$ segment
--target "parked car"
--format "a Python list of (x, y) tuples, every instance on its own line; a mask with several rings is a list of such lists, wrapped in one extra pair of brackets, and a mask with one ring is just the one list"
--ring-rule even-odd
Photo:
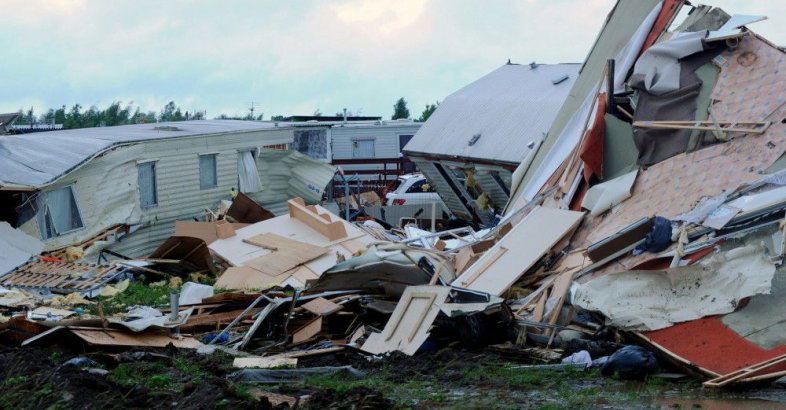
[(429, 181), (421, 174), (411, 174), (403, 175), (398, 178), (396, 189), (386, 194), (386, 205), (425, 204), (423, 203), (442, 202), (436, 191)]

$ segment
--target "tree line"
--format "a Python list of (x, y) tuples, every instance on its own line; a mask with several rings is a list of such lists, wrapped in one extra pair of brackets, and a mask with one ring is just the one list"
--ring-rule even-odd
[[(403, 96), (396, 101), (393, 107), (394, 111), (391, 117), (392, 120), (401, 119), (410, 119), (410, 112), (407, 106), (407, 103)], [(424, 109), (419, 118), (416, 119), (416, 121), (421, 122), (425, 122), (436, 110), (439, 104), (438, 100), (435, 104), (426, 104)]]
[[(75, 104), (69, 108), (64, 105), (59, 108), (51, 108), (37, 116), (32, 107), (27, 111), (19, 110), (20, 115), (14, 124), (18, 125), (41, 124), (62, 124), (64, 129), (83, 128), (132, 124), (206, 119), (206, 113), (202, 111), (190, 111), (181, 109), (173, 100), (167, 103), (160, 112), (152, 111), (143, 111), (132, 104), (123, 105), (121, 101), (114, 101), (104, 110), (92, 105), (86, 109), (81, 104)], [(410, 115), (406, 100), (402, 97), (394, 105), (394, 112), (391, 119), (409, 119)], [(256, 120), (264, 120), (264, 114), (254, 115), (252, 111), (243, 116), (230, 116), (223, 113), (213, 119)], [(427, 104), (417, 121), (425, 122), (436, 109), (440, 102), (433, 104)], [(283, 116), (272, 116), (272, 120), (283, 119)]]
[[(135, 107), (131, 104), (124, 105), (119, 101), (114, 101), (107, 108), (103, 109), (93, 106), (86, 109), (80, 104), (75, 104), (69, 108), (64, 105), (57, 109), (51, 108), (37, 116), (32, 107), (27, 111), (19, 110), (20, 115), (14, 123), (16, 125), (43, 124), (62, 124), (64, 129), (81, 128), (146, 123), (164, 122), (206, 119), (206, 113), (202, 111), (190, 111), (182, 109), (173, 100), (166, 104), (160, 112), (154, 111), (142, 111), (139, 107)], [(214, 118), (219, 119), (263, 120), (263, 114), (255, 116), (249, 113), (245, 116), (230, 116), (222, 114)]]

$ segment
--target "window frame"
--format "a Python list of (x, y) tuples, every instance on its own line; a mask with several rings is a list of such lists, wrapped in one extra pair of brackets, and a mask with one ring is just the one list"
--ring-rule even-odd
[[(363, 138), (352, 138), (352, 159), (372, 159), (376, 158), (376, 137), (367, 137)], [(355, 155), (355, 147), (357, 143), (364, 142), (368, 142), (370, 141), (372, 145), (372, 152), (371, 156), (367, 156), (361, 157)]]
[[(138, 161), (136, 165), (137, 165), (137, 189), (139, 193), (140, 205), (140, 209), (148, 209), (157, 207), (159, 204), (158, 190), (157, 175), (157, 160), (150, 160), (146, 161)], [(148, 165), (152, 165), (152, 174), (153, 178), (152, 182), (153, 188), (154, 203), (146, 205), (142, 203), (142, 197), (143, 199), (141, 188), (139, 171), (142, 166), (146, 166)]]
[[(218, 153), (213, 152), (211, 153), (198, 154), (198, 160), (199, 182), (200, 190), (210, 190), (218, 188), (218, 173), (217, 171)], [(212, 157), (213, 159), (212, 165), (213, 169), (213, 185), (209, 186), (203, 186), (202, 183), (203, 182), (202, 175), (202, 157)]]
[[(39, 223), (39, 230), (42, 240), (48, 240), (64, 236), (79, 230), (85, 229), (84, 219), (82, 215), (81, 208), (75, 186), (75, 181), (59, 188), (50, 190), (43, 193), (45, 196), (54, 191), (58, 191), (64, 189), (70, 189), (72, 199), (76, 208), (80, 226), (63, 232), (57, 232), (54, 222), (52, 218), (47, 197), (44, 198), (44, 206), (40, 208), (37, 212), (43, 212), (41, 217), (43, 224), (36, 218), (37, 223)], [(47, 214), (49, 218), (54, 235), (50, 236), (46, 235)]]

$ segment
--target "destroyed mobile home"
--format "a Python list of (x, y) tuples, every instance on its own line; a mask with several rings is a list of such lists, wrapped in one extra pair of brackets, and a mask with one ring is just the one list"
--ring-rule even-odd
[[(670, 0), (618, 1), (541, 142), (511, 175), (510, 198), (499, 224), (479, 232), (469, 227), (430, 233), (413, 226), (387, 228), (372, 219), (347, 221), (295, 186), (311, 174), (313, 186), (324, 187), (333, 174), (288, 151), (243, 151), (246, 147), (287, 143), (286, 130), (271, 130), (270, 139), (249, 144), (239, 131), (223, 136), (234, 143), (202, 136), (182, 164), (168, 165), (165, 153), (126, 138), (112, 143), (99, 138), (33, 175), (21, 166), (3, 171), (3, 190), (37, 211), (14, 225), (1, 224), (0, 306), (4, 315), (0, 340), (28, 348), (61, 344), (87, 349), (173, 346), (205, 353), (220, 350), (236, 356), (232, 381), (270, 383), (308, 374), (357, 371), (351, 368), (321, 367), (299, 369), (299, 359), (345, 351), (372, 359), (399, 352), (408, 356), (457, 344), (541, 363), (557, 362), (580, 367), (601, 366), (604, 374), (617, 372), (620, 377), (645, 377), (661, 366), (697, 377), (707, 387), (735, 386), (774, 380), (786, 374), (786, 314), (780, 305), (786, 298), (786, 161), (786, 53), (746, 27), (765, 17), (729, 15), (720, 10)], [(169, 165), (166, 178), (185, 178), (195, 186), (217, 179), (226, 192), (239, 179), (240, 192), (231, 203), (218, 206), (221, 194), (194, 209), (171, 203), (190, 217), (208, 207), (200, 220), (188, 220), (175, 210), (158, 215), (168, 223), (166, 238), (137, 228), (136, 249), (155, 244), (144, 256), (113, 251), (114, 257), (97, 261), (84, 242), (117, 224), (131, 227), (153, 217), (142, 205), (156, 199), (165, 207), (164, 172), (153, 178), (153, 192), (143, 178)], [(165, 302), (104, 311), (104, 307), (135, 284), (176, 289)], [(201, 174), (202, 155), (217, 155), (221, 172)], [(290, 182), (272, 194), (261, 174)], [(112, 216), (101, 213), (100, 201), (113, 201)], [(681, 8), (692, 10), (683, 21), (674, 22)], [(247, 173), (255, 164), (276, 170)], [(22, 157), (21, 145), (4, 151)], [(73, 232), (75, 215), (83, 232)], [(274, 205), (286, 193), (285, 207)], [(158, 157), (161, 165), (144, 168)], [(214, 277), (212, 286), (197, 283)]]

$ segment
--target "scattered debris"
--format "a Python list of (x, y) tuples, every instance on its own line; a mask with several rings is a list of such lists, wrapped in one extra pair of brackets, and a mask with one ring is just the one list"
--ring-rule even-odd
[[(564, 68), (535, 64), (501, 69), (457, 94), (499, 85), (490, 80), (509, 72), (525, 73), (549, 89), (560, 87), (559, 108), (550, 107), (550, 131), (537, 141), (516, 147), (487, 145), (501, 138), (491, 129), (453, 141), (432, 139), (425, 143), (423, 135), (444, 133), (452, 120), (438, 109), (414, 140), (439, 156), (480, 150), (488, 156), (501, 149), (517, 159), (473, 157), (461, 164), (415, 155), (424, 172), (401, 180), (419, 184), (417, 194), (435, 194), (433, 186), (454, 214), (438, 228), (434, 214), (428, 231), (417, 215), (399, 218), (397, 227), (370, 211), (387, 200), (372, 190), (344, 195), (318, 204), (331, 167), (283, 148), (238, 152), (239, 191), (214, 196), (218, 206), (172, 222), (163, 235), (138, 226), (138, 200), (155, 205), (156, 195), (133, 185), (133, 203), (109, 204), (112, 220), (82, 220), (71, 187), (51, 189), (48, 184), (87, 157), (70, 152), (66, 161), (34, 176), (14, 167), (12, 195), (31, 216), (18, 229), (0, 221), (0, 343), (27, 351), (46, 348), (80, 352), (58, 368), (108, 383), (127, 362), (161, 360), (170, 365), (179, 348), (196, 357), (232, 356), (231, 367), (221, 369), (222, 391), (256, 382), (267, 385), (245, 393), (259, 405), (323, 408), (350, 400), (355, 408), (393, 405), (383, 393), (362, 384), (368, 366), (464, 349), (524, 363), (516, 369), (569, 372), (598, 368), (603, 376), (645, 380), (662, 369), (701, 378), (705, 386), (720, 388), (778, 379), (786, 374), (786, 264), (786, 194), (784, 164), (786, 93), (784, 52), (745, 27), (761, 19), (757, 16), (729, 16), (700, 9), (683, 24), (671, 24), (683, 2), (619, 0), (581, 70), (565, 77)], [(275, 181), (315, 179), (267, 198), (256, 162), (259, 155), (276, 161)], [(303, 392), (280, 389), (322, 378), (358, 382), (347, 389)], [(105, 142), (90, 151), (139, 166), (139, 178), (155, 176), (155, 167), (120, 157), (126, 147)], [(119, 249), (147, 249), (146, 256), (126, 257)], [(443, 112), (460, 111), (452, 95)], [(263, 124), (249, 129), (281, 136)], [(74, 226), (90, 228), (70, 237), (66, 234)], [(43, 242), (27, 233), (41, 229)], [(115, 142), (142, 143), (130, 136)], [(12, 140), (15, 148), (33, 142)], [(140, 358), (126, 354), (135, 348)]]

